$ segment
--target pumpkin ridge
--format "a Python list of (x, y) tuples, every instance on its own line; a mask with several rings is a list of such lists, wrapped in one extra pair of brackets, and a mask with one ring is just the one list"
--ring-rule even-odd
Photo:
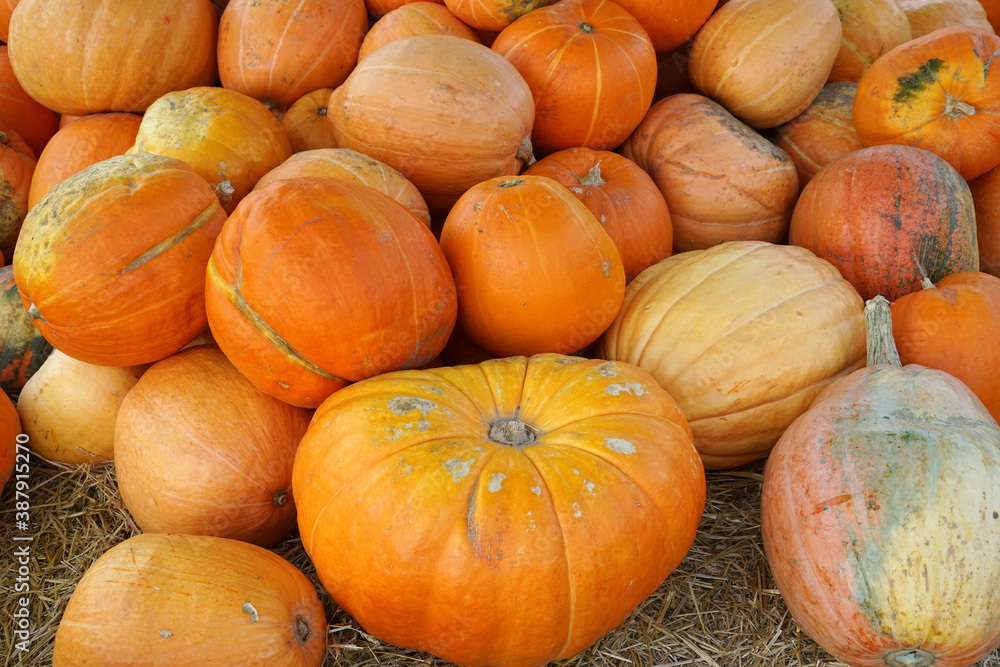
[[(759, 33), (754, 39), (746, 43), (743, 49), (734, 56), (734, 62), (739, 62), (747, 52), (752, 50), (762, 41), (772, 33), (793, 18), (796, 12), (791, 12), (782, 19), (770, 25)], [(715, 89), (713, 92), (713, 96), (717, 95), (720, 89), (722, 89), (729, 78), (738, 68), (733, 67), (729, 67), (716, 83)], [(782, 83), (777, 85), (775, 89), (787, 84)], [(721, 24), (720, 29), (716, 34), (721, 33)], [(748, 3), (746, 6), (751, 7)]]
[(216, 198), (184, 227), (135, 258), (121, 270), (121, 275), (137, 269), (152, 260), (173, 248), (215, 216), (221, 205)]

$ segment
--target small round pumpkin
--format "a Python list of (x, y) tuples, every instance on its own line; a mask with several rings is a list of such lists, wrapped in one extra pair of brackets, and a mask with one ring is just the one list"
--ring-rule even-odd
[(839, 14), (842, 25), (842, 42), (828, 81), (858, 81), (874, 61), (893, 48), (912, 39), (910, 23), (906, 14), (895, 0), (832, 0)]
[(663, 53), (680, 47), (698, 32), (716, 8), (716, 0), (615, 0), (617, 4), (634, 16), (640, 23), (649, 36), (657, 53)]
[(51, 345), (32, 323), (30, 316), (26, 312), (14, 279), (12, 266), (5, 266), (0, 269), (0, 355), (0, 390), (16, 403), (19, 395), (26, 383), (39, 369), (53, 349)]
[(6, 44), (0, 44), (0, 125), (21, 135), (36, 157), (40, 154), (48, 141), (57, 131), (60, 121), (58, 114), (44, 106), (29, 95), (18, 80), (11, 65)]
[(35, 155), (19, 134), (0, 125), (0, 247), (4, 252), (4, 258), (9, 260), (25, 217), (29, 208), (30, 187), (37, 164)]
[(312, 582), (292, 563), (263, 548), (240, 541), (217, 537), (142, 533), (111, 547), (88, 567), (74, 589), (55, 634), (53, 667), (82, 667), (99, 664), (107, 667), (189, 665), (284, 665), (288, 667), (320, 667), (326, 652), (326, 615)]
[(327, 105), (333, 90), (329, 88), (322, 88), (303, 95), (293, 103), (281, 119), (281, 123), (289, 142), (292, 153), (324, 148), (333, 148), (337, 145), (333, 134), (333, 130), (327, 118)]
[(906, 15), (911, 28), (912, 38), (918, 38), (945, 27), (964, 26), (989, 32), (995, 32), (989, 20), (983, 4), (977, 0), (895, 0)]
[(371, 52), (392, 41), (409, 37), (431, 34), (448, 34), (482, 43), (476, 32), (452, 13), (443, 3), (421, 1), (404, 4), (382, 16), (366, 34), (360, 48), (358, 56), (359, 61)]

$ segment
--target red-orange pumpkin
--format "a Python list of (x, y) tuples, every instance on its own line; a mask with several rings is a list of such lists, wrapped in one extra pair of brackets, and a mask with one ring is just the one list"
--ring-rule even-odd
[(4, 44), (0, 46), (0, 125), (20, 134), (36, 156), (41, 153), (45, 145), (58, 129), (60, 120), (58, 115), (31, 97), (24, 89), (14, 73), (8, 54), (8, 46)]
[(695, 35), (715, 10), (717, 0), (616, 0), (616, 3), (630, 13), (638, 20), (649, 36), (658, 54), (678, 48)]
[[(407, 4), (419, 1), (420, 0), (364, 0), (369, 14), (377, 19), (380, 18), (391, 11)], [(444, 4), (444, 0), (426, 0), (438, 4)]]
[(465, 23), (478, 30), (501, 31), (519, 17), (531, 11), (548, 5), (550, 0), (444, 0), (444, 4), (451, 12)]
[(476, 32), (458, 18), (446, 7), (441, 3), (423, 1), (404, 4), (386, 14), (374, 24), (364, 37), (357, 59), (362, 60), (366, 55), (392, 41), (409, 37), (431, 34), (448, 34), (469, 39), (478, 43), (482, 42)]
[(28, 211), (29, 192), (36, 165), (35, 155), (19, 134), (0, 123), (0, 248), (3, 252), (3, 259), (9, 260), (11, 256), (23, 221)]
[[(21, 472), (29, 475), (30, 467), (30, 458), (23, 444), (18, 442), (18, 436), (22, 430), (17, 413), (11, 400), (6, 394), (0, 394), (0, 490), (2, 490), (16, 469)], [(18, 485), (19, 490), (28, 491), (26, 480), (17, 480), (22, 483)], [(26, 465), (16, 466), (17, 461)], [(24, 455), (18, 459), (19, 453)]]
[(829, 81), (858, 81), (875, 60), (891, 49), (911, 39), (911, 27), (907, 16), (898, 5), (897, 0), (832, 0), (839, 14), (842, 25), (842, 42), (829, 77)]
[(979, 0), (979, 2), (986, 11), (987, 19), (995, 32), (1000, 25), (1000, 0)]
[(14, 9), (20, 0), (0, 0), (0, 41), (5, 42), (8, 40), (8, 31), (10, 18)]
[(981, 176), (968, 181), (974, 204), (976, 221), (977, 237), (980, 255), (979, 270), (1000, 277), (1000, 167), (996, 167)]

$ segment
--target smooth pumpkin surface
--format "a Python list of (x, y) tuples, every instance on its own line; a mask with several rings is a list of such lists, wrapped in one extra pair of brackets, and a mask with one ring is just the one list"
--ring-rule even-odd
[(628, 286), (620, 314), (602, 338), (597, 356), (636, 364), (651, 374), (677, 401), (691, 425), (695, 442), (707, 469), (728, 469), (765, 457), (786, 427), (807, 408), (815, 396), (832, 380), (859, 368), (864, 362), (864, 330), (861, 297), (832, 265), (801, 248), (755, 241), (724, 243), (711, 248), (675, 254), (644, 271)]
[[(377, 19), (380, 18), (391, 11), (400, 7), (419, 1), (420, 0), (364, 0), (369, 14)], [(444, 4), (444, 0), (427, 0), (436, 4)]]
[(289, 141), (292, 153), (297, 153), (302, 151), (336, 147), (336, 141), (333, 135), (333, 131), (327, 118), (327, 105), (333, 89), (321, 88), (304, 95), (291, 104), (281, 120), (282, 126)]
[(34, 324), (54, 347), (73, 357), (94, 364), (126, 366), (153, 362), (172, 354), (205, 329), (205, 266), (226, 216), (211, 186), (181, 160), (148, 154), (116, 156), (95, 164), (57, 184), (26, 216), (13, 259), (15, 281)]
[(26, 92), (17, 78), (12, 67), (6, 44), (0, 44), (0, 125), (20, 134), (37, 158), (48, 141), (57, 131), (60, 121), (60, 116), (34, 99)]
[(40, 367), (52, 351), (52, 347), (33, 324), (24, 307), (13, 276), (13, 266), (0, 267), (0, 338), (3, 342), (0, 346), (0, 390), (16, 403), (22, 389), (30, 378)]
[(916, 263), (921, 262), (931, 281), (937, 281), (949, 274), (979, 269), (979, 257), (974, 205), (968, 185), (947, 162), (928, 151), (906, 146), (887, 145), (859, 149), (828, 163), (804, 188), (794, 209), (789, 232), (789, 243), (805, 247), (834, 265), (866, 300), (880, 294), (891, 300), (921, 288), (921, 279)]
[(895, 0), (906, 15), (910, 24), (913, 38), (921, 37), (942, 28), (956, 26), (965, 26), (994, 33), (993, 26), (989, 21), (984, 5), (977, 0)]
[(65, 608), (55, 638), (53, 667), (123, 667), (141, 664), (154, 666), (276, 664), (292, 667), (320, 667), (326, 650), (326, 615), (312, 583), (294, 565), (266, 549), (239, 541), (215, 537), (143, 533), (127, 539), (106, 551), (84, 573)]
[(37, 164), (35, 155), (19, 134), (0, 125), (0, 247), (4, 252), (4, 258), (9, 261), (21, 227), (28, 210), (30, 187)]
[(972, 180), (1000, 164), (1000, 75), (990, 65), (992, 54), (1000, 50), (1000, 36), (967, 27), (950, 27), (912, 40), (890, 51), (877, 61), (859, 81), (853, 109), (853, 121), (860, 139), (864, 145), (896, 144), (914, 146), (933, 152), (947, 161), (966, 179)]
[(454, 15), (476, 30), (501, 31), (519, 17), (529, 12), (549, 4), (549, 0), (444, 0), (444, 4)]
[(615, 2), (639, 20), (652, 42), (657, 54), (678, 48), (696, 34), (716, 8), (717, 0), (619, 0)]
[[(5, 394), (0, 396), (0, 490), (2, 490), (10, 479), (14, 472), (18, 461), (17, 455), (24, 452), (18, 449), (17, 437), (21, 431), (21, 426), (13, 404)], [(24, 458), (20, 458), (20, 462), (24, 463)]]
[(211, 331), (224, 353), (260, 390), (296, 406), (316, 407), (329, 395), (354, 381), (384, 372), (421, 366), (440, 353), (455, 323), (457, 303), (455, 285), (447, 262), (430, 229), (399, 203), (366, 185), (328, 177), (304, 177), (277, 181), (250, 194), (226, 221), (209, 262), (206, 302)]
[(14, 9), (20, 0), (0, 0), (0, 41), (6, 42), (8, 39), (8, 32), (10, 17)]
[(432, 34), (447, 34), (465, 38), (481, 44), (480, 38), (476, 32), (452, 13), (443, 3), (422, 1), (403, 4), (382, 16), (367, 32), (361, 44), (358, 56), (359, 61), (371, 52), (392, 41), (409, 37)]
[(968, 182), (974, 204), (976, 223), (976, 232), (980, 255), (980, 263), (978, 270), (1000, 277), (1000, 166), (995, 168)]
[(910, 40), (912, 36), (909, 19), (896, 0), (832, 0), (839, 13), (842, 26), (842, 43), (829, 77), (828, 81), (852, 81), (857, 82), (874, 61), (891, 49)]
[(526, 667), (574, 656), (624, 620), (674, 569), (689, 549), (704, 507), (705, 478), (687, 424), (675, 402), (649, 375), (628, 364), (547, 354), (496, 360), (477, 365), (391, 373), (360, 382), (333, 395), (318, 410), (296, 456), (292, 480), (302, 541), (326, 589), (367, 631), (395, 645), (419, 649), (460, 664)]

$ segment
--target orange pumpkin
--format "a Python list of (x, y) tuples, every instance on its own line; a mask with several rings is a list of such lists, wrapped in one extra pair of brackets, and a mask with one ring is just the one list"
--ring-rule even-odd
[(833, 0), (841, 19), (843, 36), (840, 48), (829, 77), (829, 81), (852, 81), (857, 82), (874, 61), (891, 49), (912, 39), (909, 19), (896, 0)]
[[(4, 393), (0, 397), (0, 491), (2, 491), (16, 469), (21, 473), (29, 474), (30, 466), (23, 463), (30, 463), (30, 458), (26, 461), (27, 452), (24, 446), (23, 437), (19, 437), (21, 430), (21, 426), (16, 412), (10, 398)], [(27, 482), (23, 480), (17, 480), (17, 486), (23, 493), (28, 491)], [(18, 459), (18, 454), (22, 454), (22, 458)], [(14, 465), (18, 462), (22, 463), (20, 466)]]
[(331, 177), (303, 177), (279, 180), (250, 194), (227, 220), (209, 263), (206, 302), (211, 331), (228, 358), (262, 391), (294, 405), (314, 408), (332, 393), (350, 383), (380, 373), (422, 365), (440, 353), (454, 325), (456, 314), (455, 285), (444, 256), (429, 229), (402, 205), (368, 186)]
[(14, 9), (20, 0), (0, 0), (0, 41), (7, 42), (8, 38), (8, 31), (10, 18)]
[(715, 10), (717, 0), (616, 0), (616, 3), (630, 13), (638, 20), (649, 36), (657, 53), (661, 53), (678, 48), (695, 35)]
[(303, 544), (326, 590), (369, 632), (395, 645), (427, 651), (457, 664), (530, 667), (574, 656), (619, 624), (666, 579), (688, 551), (704, 506), (704, 475), (685, 420), (673, 399), (647, 374), (632, 365), (547, 354), (489, 361), (479, 365), (393, 373), (366, 380), (335, 394), (319, 408), (296, 454), (292, 480)]
[(605, 151), (595, 151), (585, 148), (572, 148), (549, 155), (525, 170), (522, 175), (546, 176), (563, 184), (586, 206), (612, 238), (621, 256), (627, 283), (646, 268), (671, 254), (673, 243), (672, 225), (666, 204), (658, 188), (649, 176), (632, 161), (616, 153)]
[(326, 651), (326, 614), (312, 583), (297, 567), (266, 549), (240, 541), (215, 537), (145, 533), (134, 536), (108, 549), (84, 573), (74, 589), (55, 634), (53, 667), (80, 667), (99, 664), (105, 667), (188, 665), (283, 665), (289, 667), (320, 667)]
[(979, 0), (979, 2), (986, 12), (987, 20), (995, 32), (1000, 25), (1000, 0)]
[(421, 1), (404, 4), (382, 16), (371, 28), (363, 39), (358, 56), (359, 61), (378, 48), (392, 41), (409, 37), (432, 34), (449, 34), (482, 43), (476, 32), (453, 14), (441, 3)]
[(17, 132), (6, 129), (0, 123), (0, 248), (9, 261), (21, 227), (28, 210), (29, 191), (36, 165), (35, 155)]
[(59, 130), (48, 143), (40, 155), (31, 182), (27, 206), (32, 207), (56, 184), (96, 162), (125, 153), (134, 143), (142, 117), (131, 113), (98, 113), (79, 118), (79, 122)]
[(994, 121), (1000, 114), (1000, 74), (989, 66), (993, 53), (1000, 50), (1000, 36), (965, 27), (953, 27), (940, 30), (901, 45), (890, 51), (873, 64), (859, 82), (853, 109), (853, 122), (863, 145), (897, 144), (918, 147), (932, 152), (947, 160), (965, 178), (970, 180), (1000, 165), (1000, 125)]
[(210, 0), (144, 0), (140, 3), (105, 0), (67, 4), (61, 0), (20, 0), (17, 11), (11, 17), (8, 41), (10, 60), (17, 78), (30, 96), (56, 112), (77, 115), (111, 111), (142, 112), (155, 100), (169, 91), (210, 84), (216, 80), (217, 17)]
[(226, 217), (212, 188), (181, 160), (146, 154), (115, 156), (86, 168), (55, 186), (27, 215), (13, 256), (14, 276), (23, 302), (35, 324), (54, 347), (79, 360), (95, 364), (126, 366), (153, 362), (174, 353), (208, 326), (204, 309), (205, 269), (212, 247)]
[(327, 105), (333, 90), (329, 88), (321, 88), (302, 96), (291, 105), (281, 119), (281, 123), (289, 142), (292, 154), (308, 150), (337, 147), (333, 132), (327, 117)]
[(295, 526), (295, 504), (291, 494), (291, 473), (295, 452), (313, 413), (287, 404), (257, 390), (213, 344), (191, 347), (151, 366), (123, 400), (114, 429), (114, 451), (118, 488), (124, 504), (142, 531), (227, 537), (269, 547), (283, 539)]
[(621, 144), (643, 119), (651, 104), (656, 81), (656, 59), (652, 44), (638, 21), (615, 3), (602, 0), (563, 0), (554, 5), (537, 9), (515, 21), (501, 31), (491, 47), (510, 61), (527, 82), (534, 96), (535, 114), (531, 138), (535, 152), (543, 154), (574, 147), (609, 150)]
[(696, 89), (724, 106), (727, 110), (753, 128), (770, 128), (789, 121), (803, 111), (814, 99), (828, 79), (842, 42), (841, 22), (832, 0), (731, 0), (707, 20), (694, 39), (690, 55), (689, 76)]
[(0, 125), (21, 135), (24, 140), (31, 148), (35, 156), (39, 155), (48, 141), (57, 131), (60, 120), (58, 115), (31, 97), (24, 89), (13, 71), (8, 53), (8, 46), (4, 43), (0, 48)]
[(974, 203), (977, 235), (980, 257), (980, 263), (978, 270), (1000, 277), (1000, 166), (995, 168), (968, 182)]
[(223, 87), (262, 101), (269, 101), (285, 109), (306, 93), (321, 88), (334, 88), (343, 82), (356, 64), (360, 45), (368, 28), (367, 12), (363, 0), (342, 0), (332, 3), (327, 0), (302, 0), (292, 3), (281, 0), (231, 0), (221, 16), (218, 38), (218, 60), (219, 76)]
[(614, 242), (591, 212), (564, 185), (543, 176), (526, 175), (490, 179), (469, 189), (452, 208), (444, 223), (439, 241), (453, 273), (458, 291), (458, 323), (477, 345), (497, 356), (538, 354), (542, 352), (575, 353), (598, 338), (618, 314), (625, 287), (623, 263)]
[(821, 168), (836, 158), (862, 147), (853, 125), (852, 111), (857, 85), (854, 81), (838, 81), (826, 85), (810, 106), (797, 117), (777, 128), (774, 137), (775, 144), (788, 153), (797, 170), (800, 192)]
[(798, 179), (794, 163), (788, 154), (738, 120), (712, 100), (697, 94), (680, 94), (663, 99), (654, 105), (643, 121), (622, 147), (621, 153), (631, 159), (652, 177), (666, 201), (672, 219), (674, 251), (708, 248), (726, 240), (760, 240), (779, 243), (784, 240), (798, 192)]
[[(420, 0), (365, 0), (366, 7), (370, 15), (378, 19), (393, 10)], [(438, 4), (444, 4), (444, 0), (426, 0)]]
[(942, 28), (954, 26), (965, 26), (994, 33), (983, 5), (977, 0), (895, 0), (908, 18), (913, 38), (921, 37)]
[(478, 30), (501, 31), (519, 17), (531, 11), (549, 5), (549, 0), (444, 0), (444, 4), (451, 12), (465, 23)]
[(946, 162), (929, 151), (905, 146), (888, 145), (859, 149), (834, 160), (818, 172), (803, 190), (795, 207), (789, 231), (789, 243), (805, 247), (835, 265), (866, 300), (880, 294), (892, 301), (921, 287), (921, 279), (916, 263), (921, 262), (932, 282), (954, 273), (978, 270), (979, 258), (974, 206), (969, 188), (959, 174)]

